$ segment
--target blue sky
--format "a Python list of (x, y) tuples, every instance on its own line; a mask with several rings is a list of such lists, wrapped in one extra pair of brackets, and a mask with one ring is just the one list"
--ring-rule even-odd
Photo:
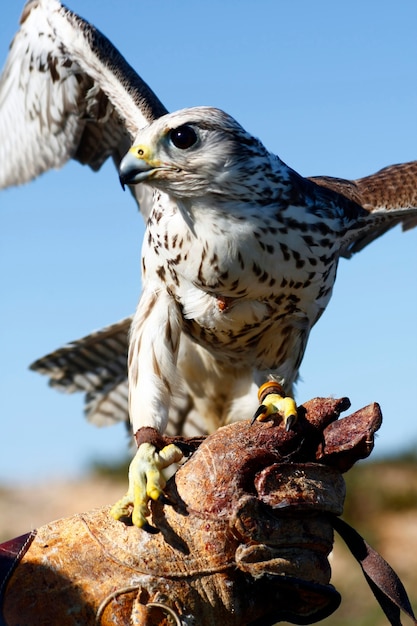
[[(384, 166), (417, 158), (416, 0), (372, 3), (298, 0), (290, 3), (271, 0), (199, 3), (191, 0), (148, 2), (73, 0), (68, 5), (102, 30), (122, 52), (170, 110), (196, 105), (213, 105), (224, 109), (302, 175), (324, 174), (352, 178), (368, 175)], [(1, 321), (0, 404), (1, 433), (0, 478), (1, 482), (30, 481), (81, 474), (90, 458), (116, 458), (125, 454), (127, 439), (124, 428), (96, 429), (83, 419), (81, 397), (60, 395), (48, 387), (44, 378), (27, 370), (29, 363), (49, 351), (133, 312), (140, 292), (140, 247), (144, 226), (128, 193), (123, 193), (111, 162), (97, 174), (73, 162), (60, 171), (49, 173), (29, 185), (0, 193), (0, 247)], [(381, 404), (384, 418), (374, 455), (386, 455), (417, 445), (417, 420), (414, 400), (417, 370), (417, 231), (404, 233), (397, 228), (349, 261), (341, 261), (332, 302), (311, 335), (297, 390), (298, 402), (317, 396), (350, 396), (354, 410), (375, 400)], [(16, 0), (3, 5), (0, 29), (0, 64), (5, 62), (8, 46), (16, 30), (21, 7)]]

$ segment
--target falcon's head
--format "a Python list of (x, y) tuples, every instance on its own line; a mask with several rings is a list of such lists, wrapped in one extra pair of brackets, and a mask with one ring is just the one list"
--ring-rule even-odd
[(268, 184), (269, 172), (276, 177), (278, 167), (283, 165), (276, 156), (269, 153), (259, 140), (250, 135), (231, 117), (222, 111), (211, 107), (196, 107), (181, 110), (161, 117), (139, 132), (132, 147), (120, 163), (120, 179), (123, 185), (144, 182), (162, 190), (175, 197), (197, 197), (209, 194), (223, 195), (229, 198), (247, 197), (249, 186), (252, 195)]

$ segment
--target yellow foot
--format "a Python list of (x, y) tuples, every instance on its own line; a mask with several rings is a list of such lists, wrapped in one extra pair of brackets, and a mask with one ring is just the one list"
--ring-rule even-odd
[(110, 513), (117, 520), (124, 518), (131, 517), (134, 525), (141, 528), (147, 524), (146, 516), (149, 514), (148, 503), (150, 499), (157, 500), (162, 493), (166, 483), (162, 470), (172, 464), (181, 460), (183, 455), (179, 448), (172, 444), (167, 445), (159, 451), (152, 445), (148, 443), (143, 443), (139, 447), (129, 467), (129, 485), (127, 493), (112, 508)]
[(255, 420), (265, 421), (269, 416), (279, 414), (282, 418), (284, 422), (286, 431), (289, 431), (297, 419), (297, 407), (293, 398), (284, 396), (284, 391), (280, 384), (273, 381), (269, 381), (261, 386), (258, 391), (258, 397), (260, 404), (251, 422), (253, 424)]

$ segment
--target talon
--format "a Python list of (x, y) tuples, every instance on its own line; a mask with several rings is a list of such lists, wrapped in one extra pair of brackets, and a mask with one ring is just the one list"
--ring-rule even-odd
[(285, 425), (285, 430), (288, 432), (296, 422), (297, 418), (297, 407), (293, 398), (284, 395), (284, 391), (281, 385), (273, 380), (264, 384), (259, 388), (258, 397), (260, 404), (252, 419), (251, 425), (257, 420), (262, 421), (266, 420), (269, 416), (278, 414), (281, 415)]
[(290, 416), (289, 414), (286, 418), (284, 417), (285, 424), (285, 428), (286, 432), (289, 432), (295, 423), (297, 419), (297, 416), (292, 414)]
[(149, 514), (148, 504), (150, 499), (157, 500), (163, 492), (166, 483), (162, 470), (181, 459), (183, 454), (174, 444), (170, 444), (158, 452), (154, 446), (148, 443), (143, 443), (139, 447), (129, 467), (129, 485), (127, 493), (112, 508), (110, 513), (117, 521), (130, 516), (133, 524), (140, 528), (148, 527), (149, 523), (146, 518)]
[(256, 411), (251, 421), (251, 426), (258, 419), (259, 421), (263, 421), (266, 417), (267, 412), (269, 407), (265, 406), (267, 405), (261, 404)]

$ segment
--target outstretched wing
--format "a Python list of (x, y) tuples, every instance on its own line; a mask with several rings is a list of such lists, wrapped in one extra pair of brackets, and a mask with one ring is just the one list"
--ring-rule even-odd
[[(24, 8), (20, 22), (20, 29), (13, 40), (0, 82), (0, 188), (21, 184), (29, 181), (49, 169), (61, 167), (71, 158), (98, 170), (108, 157), (112, 157), (117, 165), (130, 146), (133, 137), (141, 127), (167, 112), (158, 98), (105, 36), (93, 26), (63, 6), (56, 0), (30, 0)], [(131, 190), (140, 203), (142, 190), (138, 185)], [(146, 215), (148, 206), (142, 208)]]
[(128, 336), (132, 318), (126, 318), (120, 321), (73, 342), (47, 355), (31, 364), (30, 369), (49, 377), (49, 385), (62, 392), (71, 393), (78, 391), (85, 393), (85, 413), (87, 418), (98, 426), (107, 426), (119, 421), (128, 421), (127, 367)]
[(349, 180), (323, 176), (310, 178), (314, 183), (338, 193), (355, 202), (366, 210), (372, 219), (367, 220), (367, 226), (363, 229), (349, 233), (353, 238), (349, 239), (342, 256), (349, 258), (380, 236), (398, 224), (402, 225), (403, 231), (417, 226), (417, 160), (406, 163), (388, 166), (371, 175), (355, 180)]
[[(132, 317), (128, 317), (118, 322), (70, 343), (32, 363), (30, 369), (48, 377), (50, 386), (64, 393), (80, 392), (84, 394), (84, 412), (88, 420), (98, 426), (109, 426), (121, 421), (126, 423), (129, 430), (127, 363), (128, 341)], [(166, 434), (174, 436), (181, 434), (188, 436), (195, 436), (206, 434), (205, 422), (193, 409), (192, 400), (187, 394), (183, 393), (173, 397)]]
[[(110, 156), (117, 167), (122, 157), (128, 150), (138, 130), (167, 111), (153, 92), (106, 37), (93, 26), (54, 0), (29, 0), (22, 13), (19, 30), (12, 43), (0, 81), (0, 188), (22, 184), (53, 168), (60, 168), (71, 158), (88, 165), (96, 172)], [(128, 409), (127, 362), (128, 338), (131, 317), (78, 340), (32, 363), (31, 369), (48, 376), (51, 387), (69, 393), (79, 391), (84, 394), (86, 417), (99, 426), (109, 425), (118, 421), (129, 423)], [(191, 409), (190, 399), (183, 395), (174, 399), (167, 432), (172, 435), (181, 434), (197, 435), (205, 432), (200, 419)], [(152, 190), (141, 184), (130, 187), (144, 217), (148, 216), (151, 205)]]

